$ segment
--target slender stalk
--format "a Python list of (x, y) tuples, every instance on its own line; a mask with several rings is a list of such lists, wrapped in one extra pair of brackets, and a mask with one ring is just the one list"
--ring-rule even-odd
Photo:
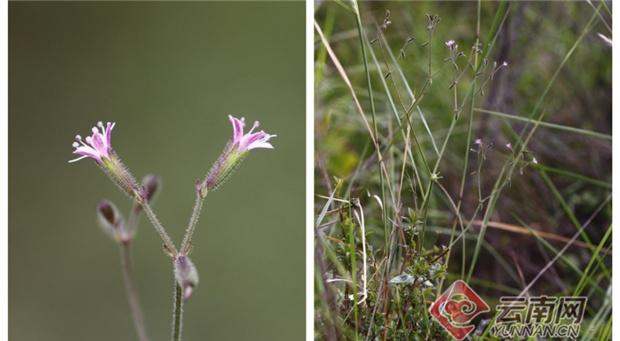
[(588, 177), (581, 174), (576, 173), (562, 169), (551, 167), (546, 165), (540, 164), (533, 165), (533, 167), (541, 171), (544, 171), (561, 175), (586, 182), (603, 188), (612, 189), (612, 185), (609, 183), (601, 180)]
[(174, 305), (173, 316), (172, 341), (181, 341), (182, 327), (183, 303), (183, 290), (181, 286), (175, 281), (175, 288)]
[(195, 229), (197, 223), (200, 216), (201, 210), (205, 200), (206, 199), (199, 194), (201, 193), (197, 193), (195, 203), (189, 223), (186, 230), (184, 238), (180, 247), (181, 253), (187, 254), (191, 247), (191, 243)]
[(157, 232), (160, 236), (166, 248), (170, 252), (174, 255), (178, 253), (176, 248), (172, 240), (165, 230), (165, 229), (155, 214), (150, 206), (147, 202), (142, 202), (140, 203), (143, 208), (145, 213)]
[[(331, 48), (320, 27), (315, 19), (314, 26), (315, 28), (332, 61), (338, 72), (349, 90), (354, 101), (355, 106), (370, 136), (372, 142), (376, 150), (381, 170), (387, 179), (389, 176), (382, 155), (380, 146), (378, 140), (373, 131), (356, 94), (352, 84), (340, 62)], [(387, 188), (390, 193), (391, 197), (393, 197), (393, 191), (389, 182), (386, 182)]]
[(474, 111), (481, 113), (487, 114), (509, 119), (514, 120), (525, 122), (532, 124), (538, 123), (539, 126), (544, 127), (576, 133), (595, 138), (606, 140), (612, 140), (612, 136), (608, 134), (598, 132), (564, 125), (556, 124), (548, 122), (541, 121), (539, 122), (534, 119), (529, 118), (515, 115), (512, 115), (496, 111), (479, 108), (475, 108)]
[(131, 254), (130, 243), (121, 243), (119, 246), (123, 281), (125, 288), (132, 317), (138, 338), (141, 341), (149, 341), (145, 328), (144, 317), (140, 304), (138, 291), (135, 279)]
[[(489, 203), (486, 209), (483, 220), (484, 224), (481, 226), (467, 278), (467, 282), (471, 277), (476, 265), (480, 250), (487, 228), (488, 221), (493, 213), (495, 204), (504, 186), (510, 178), (514, 170), (522, 159), (527, 146), (530, 140), (539, 126), (545, 115), (545, 111), (541, 111), (539, 109), (560, 72), (568, 60), (586, 35), (591, 29), (601, 7), (599, 4), (596, 14), (593, 14), (580, 35), (559, 65), (538, 100), (529, 118), (533, 119), (539, 111), (540, 111), (532, 126), (524, 140), (523, 137), (527, 129), (523, 129), (517, 141), (522, 141), (519, 151), (513, 160), (506, 163), (502, 169), (497, 179), (489, 199)], [(590, 246), (591, 244), (588, 239), (586, 241)]]
[[(173, 257), (177, 255), (178, 252), (172, 240), (148, 203), (149, 202), (139, 202), (145, 213), (164, 243), (164, 247), (170, 252)], [(182, 321), (183, 291), (182, 289), (175, 279), (175, 288), (173, 316), (172, 341), (181, 341)], [(194, 225), (197, 220), (197, 216), (194, 220), (194, 213), (190, 221), (190, 222), (194, 221)], [(196, 206), (193, 211), (196, 213)], [(200, 206), (197, 210), (200, 211)]]
[[(368, 58), (364, 39), (365, 35), (362, 23), (357, 0), (353, 1), (353, 7), (356, 20), (359, 41), (363, 59), (364, 68), (366, 76), (367, 89), (370, 103), (373, 128), (373, 132), (376, 139), (376, 151), (380, 168), (383, 161), (382, 153), (379, 145), (379, 136), (377, 124), (375, 102), (370, 73), (368, 65)], [(387, 171), (385, 175), (380, 172), (380, 178), (381, 196), (382, 202), (386, 202), (386, 193), (385, 184), (389, 178)], [(382, 210), (383, 222), (384, 226), (388, 227), (388, 214), (387, 210)]]

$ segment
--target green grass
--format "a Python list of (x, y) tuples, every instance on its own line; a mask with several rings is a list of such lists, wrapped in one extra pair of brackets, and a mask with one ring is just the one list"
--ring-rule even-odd
[[(611, 332), (611, 307), (609, 289), (611, 281), (611, 159), (610, 108), (611, 98), (610, 49), (605, 49), (595, 34), (611, 26), (606, 3), (460, 3), (424, 2), (402, 3), (326, 2), (316, 8), (316, 159), (316, 210), (315, 337), (322, 340), (418, 340), (450, 338), (429, 315), (428, 306), (456, 279), (465, 279), (493, 307), (501, 295), (586, 295), (589, 303), (580, 333), (584, 339), (610, 338)], [(477, 338), (488, 339), (495, 310), (481, 317), (489, 323), (476, 331)], [(443, 43), (453, 38), (460, 48), (451, 50)], [(530, 39), (524, 25), (536, 31), (537, 39)], [(396, 278), (407, 278), (398, 284), (389, 282)]]

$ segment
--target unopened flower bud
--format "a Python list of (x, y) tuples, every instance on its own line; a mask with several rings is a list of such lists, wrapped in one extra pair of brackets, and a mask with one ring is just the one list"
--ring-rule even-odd
[(159, 191), (161, 184), (160, 177), (156, 175), (151, 174), (147, 174), (142, 180), (143, 192), (143, 196), (148, 202), (152, 202), (156, 196)]
[(195, 267), (189, 257), (181, 254), (175, 258), (174, 263), (174, 267), (175, 277), (178, 284), (182, 287), (183, 291), (183, 299), (186, 300), (190, 298), (193, 292), (193, 289), (198, 285), (199, 279), (198, 274)]
[(116, 241), (120, 241), (128, 239), (124, 233), (122, 229), (124, 223), (122, 215), (112, 202), (106, 200), (102, 200), (97, 206), (97, 216), (99, 224), (103, 231), (109, 236)]
[[(147, 174), (142, 181), (142, 186), (139, 193), (139, 198), (136, 198), (140, 201), (149, 203), (153, 202), (156, 196), (160, 189), (161, 185), (160, 177), (156, 175), (151, 174)], [(142, 207), (140, 203), (136, 202), (133, 208), (134, 212), (138, 214), (142, 211)]]
[(238, 119), (232, 116), (228, 116), (233, 128), (233, 137), (212, 167), (204, 181), (197, 188), (199, 194), (203, 197), (210, 191), (214, 190), (220, 186), (233, 172), (248, 154), (249, 150), (260, 148), (273, 149), (273, 147), (268, 141), (277, 135), (272, 135), (268, 134), (263, 131), (253, 132), (259, 125), (259, 122), (255, 122), (250, 131), (244, 134), (244, 127), (245, 125), (244, 118)]
[(125, 227), (126, 234), (132, 237), (136, 235), (141, 213), (143, 212), (143, 203), (151, 203), (155, 198), (161, 186), (160, 183), (160, 177), (152, 174), (148, 174), (142, 179), (142, 184), (136, 194), (134, 203), (126, 224)]

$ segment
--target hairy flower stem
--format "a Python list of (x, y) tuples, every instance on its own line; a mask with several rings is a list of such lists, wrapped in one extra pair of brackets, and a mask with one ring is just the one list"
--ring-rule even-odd
[(130, 242), (126, 242), (124, 243), (120, 243), (119, 248), (120, 252), (122, 275), (129, 305), (132, 317), (138, 338), (141, 341), (149, 341), (145, 328), (144, 317), (140, 304), (137, 286), (135, 280), (131, 255)]
[(175, 292), (174, 301), (173, 320), (172, 337), (172, 341), (180, 341), (181, 339), (182, 326), (183, 304), (183, 290), (181, 286), (175, 281)]
[(180, 252), (184, 254), (188, 254), (191, 248), (191, 244), (196, 225), (199, 219), (200, 215), (206, 196), (201, 195), (200, 191), (197, 191), (196, 199), (195, 203), (190, 220), (185, 233), (182, 243), (180, 247)]
[(153, 211), (149, 204), (146, 201), (142, 200), (139, 202), (148, 218), (160, 236), (164, 244), (164, 246), (174, 257), (178, 252), (172, 240), (165, 230), (165, 229)]

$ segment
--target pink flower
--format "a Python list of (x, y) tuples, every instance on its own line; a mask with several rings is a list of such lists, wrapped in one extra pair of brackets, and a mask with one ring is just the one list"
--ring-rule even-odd
[(218, 158), (211, 168), (204, 181), (197, 184), (197, 190), (200, 195), (205, 197), (209, 191), (214, 190), (227, 180), (232, 173), (245, 158), (250, 150), (260, 148), (271, 149), (275, 148), (269, 142), (270, 139), (277, 136), (268, 134), (263, 131), (253, 132), (259, 125), (258, 121), (255, 122), (249, 132), (244, 133), (245, 122), (244, 118), (239, 119), (229, 115), (229, 119), (233, 127), (233, 136), (222, 153)]
[(271, 135), (261, 131), (254, 133), (252, 132), (259, 126), (259, 122), (255, 121), (250, 131), (244, 134), (243, 130), (245, 125), (244, 118), (238, 119), (230, 115), (229, 114), (229, 119), (233, 127), (233, 134), (232, 147), (237, 149), (237, 153), (242, 153), (253, 149), (260, 148), (273, 149), (274, 147), (268, 142), (272, 137), (276, 137), (276, 135)]
[(114, 127), (115, 123), (107, 122), (106, 126), (100, 121), (96, 126), (92, 128), (92, 135), (88, 136), (83, 140), (79, 134), (75, 136), (76, 141), (71, 145), (76, 149), (72, 152), (80, 157), (69, 161), (71, 163), (86, 158), (92, 158), (99, 164), (103, 163), (104, 159), (110, 159), (112, 154), (111, 137), (112, 130)]

